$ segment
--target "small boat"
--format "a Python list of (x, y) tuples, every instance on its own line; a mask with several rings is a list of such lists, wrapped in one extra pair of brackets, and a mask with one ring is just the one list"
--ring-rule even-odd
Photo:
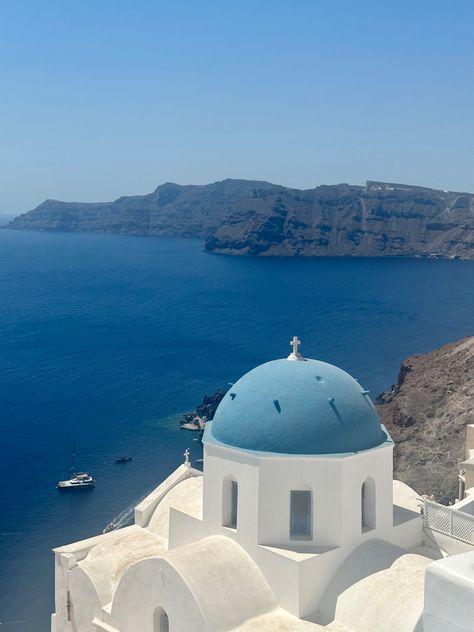
[(123, 456), (116, 459), (115, 458), (115, 463), (118, 464), (123, 464), (132, 461), (132, 457), (123, 457)]
[(116, 529), (117, 527), (117, 526), (114, 522), (110, 522), (103, 530), (102, 533), (104, 534), (112, 531)]
[(59, 481), (56, 488), (62, 491), (77, 489), (94, 488), (95, 484), (95, 479), (89, 474), (85, 472), (80, 472), (76, 473), (75, 468), (75, 436), (73, 442), (71, 464), (71, 478), (63, 481)]

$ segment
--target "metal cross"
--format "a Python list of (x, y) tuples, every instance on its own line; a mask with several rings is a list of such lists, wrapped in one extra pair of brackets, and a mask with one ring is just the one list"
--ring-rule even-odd
[(189, 465), (190, 463), (189, 459), (189, 455), (190, 453), (188, 448), (186, 448), (184, 452), (184, 455), (185, 459), (184, 464)]

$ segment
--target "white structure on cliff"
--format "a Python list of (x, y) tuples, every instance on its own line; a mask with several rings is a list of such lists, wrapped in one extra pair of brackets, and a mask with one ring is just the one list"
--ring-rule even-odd
[[(192, 468), (188, 459), (135, 509), (135, 525), (56, 549), (56, 611), (52, 618), (52, 632), (191, 632), (328, 630), (334, 632), (470, 632), (474, 629), (474, 550), (467, 536), (462, 539), (424, 527), (418, 494), (392, 477), (393, 442), (379, 421), (368, 393), (350, 375), (330, 364), (301, 357), (296, 338), (289, 358), (268, 362), (245, 374), (228, 392), (204, 433), (204, 473)], [(459, 554), (443, 559), (450, 550)], [(433, 517), (438, 506), (429, 507)]]

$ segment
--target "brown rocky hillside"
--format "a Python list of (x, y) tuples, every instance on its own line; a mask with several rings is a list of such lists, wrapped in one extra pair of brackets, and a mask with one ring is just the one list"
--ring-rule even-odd
[(445, 503), (453, 501), (457, 494), (457, 465), (464, 457), (466, 424), (474, 422), (474, 336), (444, 346), (430, 353), (412, 356), (402, 362), (397, 383), (392, 390), (377, 396), (376, 405), (380, 418), (389, 430), (395, 443), (394, 460), (394, 475), (421, 494), (433, 494), (436, 500)]

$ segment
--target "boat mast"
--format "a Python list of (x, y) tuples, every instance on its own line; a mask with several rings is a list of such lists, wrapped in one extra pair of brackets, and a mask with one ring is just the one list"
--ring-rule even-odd
[(75, 472), (75, 435), (73, 438), (72, 454), (71, 461), (71, 476), (74, 476)]

